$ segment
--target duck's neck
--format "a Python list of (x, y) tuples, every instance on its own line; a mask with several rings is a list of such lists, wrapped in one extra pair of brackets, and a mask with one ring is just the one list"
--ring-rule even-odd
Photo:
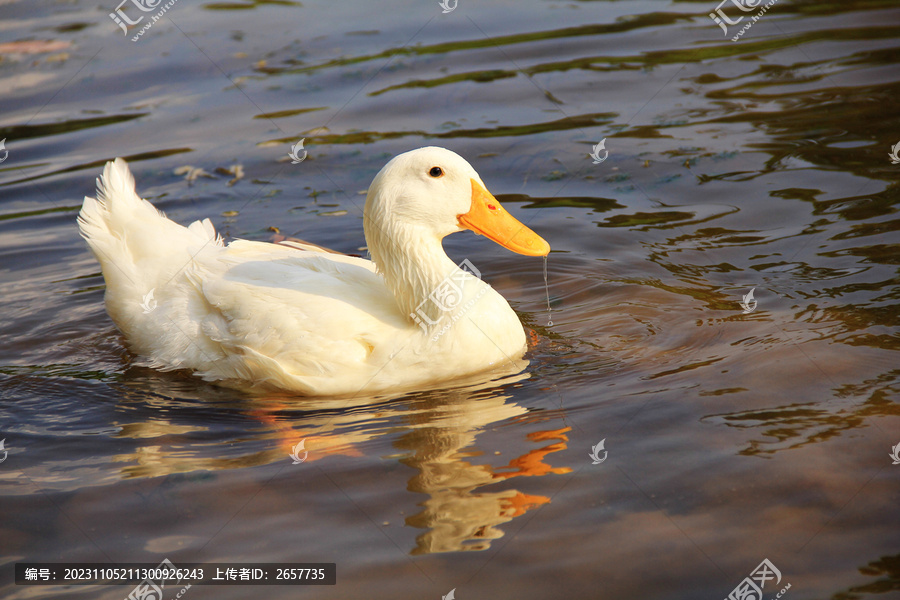
[(396, 223), (380, 224), (366, 219), (365, 232), (369, 253), (379, 273), (383, 275), (386, 284), (392, 293), (402, 314), (412, 322), (419, 324), (439, 319), (442, 311), (441, 304), (442, 293), (453, 288), (460, 271), (459, 267), (448, 258), (442, 247), (440, 238), (425, 229)]

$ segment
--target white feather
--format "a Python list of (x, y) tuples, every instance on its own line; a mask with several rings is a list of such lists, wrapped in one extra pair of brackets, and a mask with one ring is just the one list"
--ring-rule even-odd
[[(225, 245), (207, 218), (183, 228), (136, 195), (134, 180), (124, 160), (109, 161), (98, 183), (97, 199), (86, 197), (77, 223), (100, 264), (107, 286), (105, 299), (108, 313), (145, 364), (164, 370), (188, 368), (207, 380), (239, 387), (274, 387), (312, 395), (350, 394), (414, 387), (488, 369), (504, 363), (516, 363), (526, 349), (525, 335), (517, 316), (501, 296), (478, 278), (464, 276), (463, 304), (472, 300), (471, 307), (440, 336), (422, 330), (409, 316), (445, 277), (459, 270), (441, 249), (441, 237), (459, 229), (455, 216), (468, 210), (471, 199), (470, 178), (481, 179), (462, 157), (441, 148), (424, 148), (396, 157), (376, 176), (366, 201), (366, 241), (375, 262), (323, 251), (315, 246), (299, 244), (292, 246), (240, 240)], [(424, 165), (442, 164), (447, 175), (436, 183), (409, 176)], [(152, 290), (158, 306), (148, 313), (140, 303)]]

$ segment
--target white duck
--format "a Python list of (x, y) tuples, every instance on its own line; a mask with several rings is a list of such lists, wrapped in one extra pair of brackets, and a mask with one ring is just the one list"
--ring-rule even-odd
[(191, 369), (206, 380), (240, 388), (265, 387), (285, 389), (308, 395), (344, 395), (419, 387), (492, 368), (521, 358), (527, 347), (522, 324), (503, 297), (484, 282), (456, 265), (445, 254), (440, 240), (448, 234), (468, 228), (522, 255), (545, 256), (551, 248), (545, 241), (510, 215), (486, 189), (477, 172), (459, 155), (440, 147), (425, 147), (396, 156), (378, 173), (369, 189), (364, 212), (364, 231), (372, 261), (341, 255), (305, 243), (277, 244), (239, 240), (225, 245), (207, 218), (184, 227), (171, 221), (135, 192), (135, 182), (124, 160), (109, 161), (97, 183), (97, 199), (86, 197), (77, 222), (100, 265), (106, 282), (106, 309), (135, 353), (146, 358), (145, 364), (162, 370)]

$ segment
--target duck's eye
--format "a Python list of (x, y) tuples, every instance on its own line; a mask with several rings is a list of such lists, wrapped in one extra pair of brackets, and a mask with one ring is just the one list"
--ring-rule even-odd
[(431, 177), (438, 178), (444, 175), (443, 171), (440, 167), (436, 166), (434, 166), (429, 170), (429, 174)]

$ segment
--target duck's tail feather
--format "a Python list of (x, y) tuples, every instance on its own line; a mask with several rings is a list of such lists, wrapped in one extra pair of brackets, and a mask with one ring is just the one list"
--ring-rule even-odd
[[(135, 191), (135, 182), (126, 162), (121, 157), (107, 163), (101, 176), (97, 181), (97, 198), (85, 197), (78, 219), (80, 231), (100, 264), (107, 285), (106, 302), (111, 315), (121, 326), (120, 319), (133, 312), (132, 304), (137, 307), (151, 290), (177, 282), (180, 272), (190, 265), (192, 257), (204, 247), (224, 245), (209, 219), (197, 221), (186, 227), (174, 223), (147, 201), (140, 198)], [(166, 294), (163, 290), (157, 290), (155, 300)]]

